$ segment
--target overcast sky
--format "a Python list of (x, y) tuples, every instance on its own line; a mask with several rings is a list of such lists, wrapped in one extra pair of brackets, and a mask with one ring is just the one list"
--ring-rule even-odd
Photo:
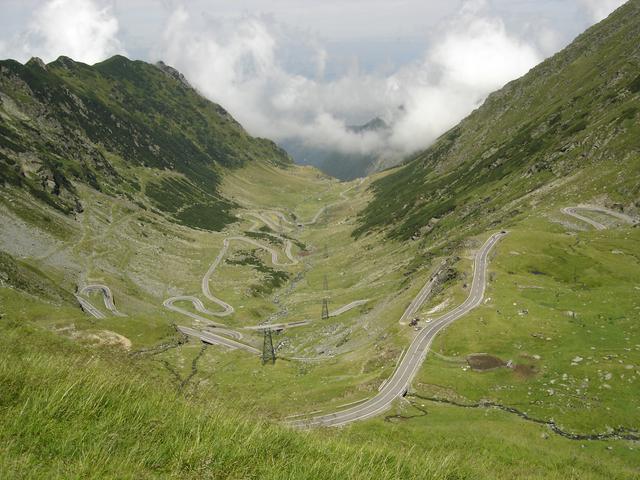
[[(622, 4), (623, 0), (197, 0), (0, 0), (0, 57), (25, 61), (36, 55), (48, 62), (62, 54), (92, 64), (117, 53), (148, 61), (163, 60), (181, 70), (200, 92), (227, 108), (251, 133), (279, 140), (294, 138), (315, 146), (326, 146), (346, 152), (406, 154), (424, 147), (482, 103), (487, 94), (525, 73), (532, 67), (568, 44), (574, 37)], [(392, 125), (390, 132), (355, 134), (344, 126), (363, 123), (378, 115)]]

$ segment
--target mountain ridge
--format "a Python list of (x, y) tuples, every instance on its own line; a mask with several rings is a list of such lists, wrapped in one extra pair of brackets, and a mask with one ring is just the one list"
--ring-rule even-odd
[[(356, 231), (357, 235), (381, 229), (389, 229), (392, 235), (405, 239), (431, 235), (445, 225), (460, 226), (463, 218), (478, 216), (483, 209), (498, 210), (531, 192), (555, 181), (594, 168), (593, 177), (601, 177), (626, 163), (634, 174), (618, 180), (619, 192), (611, 192), (612, 201), (626, 203), (627, 208), (635, 208), (632, 196), (638, 192), (628, 183), (637, 173), (640, 131), (638, 125), (640, 68), (640, 2), (632, 0), (613, 13), (609, 18), (589, 29), (563, 50), (535, 67), (527, 74), (488, 96), (484, 104), (443, 135), (429, 148), (416, 154), (402, 166), (377, 181), (373, 187), (376, 197), (361, 217), (361, 227)], [(478, 221), (486, 228), (497, 216), (488, 215)], [(625, 153), (618, 166), (613, 159), (618, 151)], [(437, 227), (428, 223), (438, 222)]]
[[(28, 188), (35, 196), (66, 213), (81, 210), (73, 182), (82, 182), (95, 189), (134, 200), (140, 204), (163, 211), (180, 222), (203, 228), (219, 228), (232, 219), (230, 202), (216, 192), (223, 170), (237, 168), (249, 162), (269, 162), (283, 166), (291, 164), (289, 156), (272, 141), (251, 137), (224, 108), (203, 98), (173, 67), (147, 64), (117, 55), (92, 66), (62, 56), (46, 65), (39, 59), (33, 58), (24, 65), (12, 60), (0, 61), (0, 87), (2, 106), (0, 121), (0, 181)], [(217, 213), (220, 221), (204, 223), (178, 211), (190, 204), (207, 206)], [(160, 175), (160, 179), (140, 182), (139, 178)]]

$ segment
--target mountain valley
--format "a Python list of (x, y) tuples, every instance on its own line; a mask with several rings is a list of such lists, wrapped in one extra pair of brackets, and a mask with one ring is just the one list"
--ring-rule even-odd
[(35, 57), (24, 65), (12, 60), (0, 61), (0, 471), (10, 478), (546, 478), (636, 478), (640, 472), (640, 323), (640, 1), (631, 0), (565, 49), (490, 96), (485, 103), (433, 144), (396, 167), (344, 182), (309, 166), (295, 165), (285, 150), (268, 140), (251, 136), (224, 108), (203, 98), (176, 69), (117, 56), (91, 66), (63, 56), (48, 65)]

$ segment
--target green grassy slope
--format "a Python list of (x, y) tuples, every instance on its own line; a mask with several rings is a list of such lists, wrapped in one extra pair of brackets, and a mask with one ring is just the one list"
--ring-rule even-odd
[[(255, 356), (180, 338), (172, 324), (191, 325), (190, 319), (162, 308), (161, 301), (173, 294), (199, 294), (201, 277), (218, 252), (224, 236), (245, 232), (253, 221), (245, 219), (217, 234), (178, 226), (127, 201), (80, 189), (86, 208), (77, 223), (52, 213), (48, 222), (35, 215), (34, 201), (22, 192), (1, 195), (3, 210), (29, 223), (32, 242), (39, 243), (46, 231), (64, 243), (28, 250), (28, 241), (11, 257), (3, 253), (0, 265), (0, 315), (3, 329), (0, 361), (4, 366), (2, 390), (12, 392), (24, 377), (29, 384), (9, 398), (34, 399), (7, 407), (0, 421), (15, 438), (3, 461), (11, 472), (21, 470), (45, 477), (94, 476), (194, 476), (253, 478), (360, 478), (369, 471), (357, 455), (390, 455), (391, 466), (380, 477), (396, 478), (396, 457), (409, 478), (595, 478), (633, 478), (638, 468), (635, 443), (616, 440), (581, 442), (558, 437), (548, 428), (493, 409), (468, 409), (435, 403), (419, 397), (436, 397), (470, 405), (485, 398), (545, 420), (554, 419), (567, 431), (587, 434), (621, 426), (638, 429), (638, 414), (628, 408), (639, 388), (627, 366), (640, 364), (635, 344), (640, 343), (633, 321), (634, 297), (606, 306), (612, 294), (622, 297), (637, 283), (637, 269), (631, 259), (640, 254), (637, 229), (612, 225), (611, 231), (592, 233), (558, 211), (575, 192), (554, 199), (554, 205), (514, 224), (492, 260), (488, 304), (450, 327), (433, 344), (440, 356), (429, 355), (409, 397), (378, 418), (335, 431), (296, 434), (273, 426), (287, 416), (333, 409), (373, 395), (388, 376), (415, 331), (397, 324), (401, 313), (440, 261), (418, 255), (418, 242), (397, 242), (376, 234), (354, 242), (351, 236), (357, 212), (367, 204), (366, 182), (345, 195), (349, 200), (334, 206), (318, 225), (288, 233), (309, 246), (304, 265), (273, 268), (294, 277), (305, 271), (303, 279), (290, 292), (291, 281), (269, 294), (250, 291), (259, 281), (260, 267), (225, 263), (210, 282), (212, 291), (235, 306), (238, 312), (223, 321), (234, 327), (255, 324), (284, 309), (283, 322), (311, 318), (312, 324), (273, 336), (280, 356), (275, 365), (262, 366)], [(324, 179), (311, 169), (265, 167), (257, 164), (231, 172), (220, 189), (240, 204), (261, 204), (268, 208), (292, 206), (297, 217), (306, 220), (323, 204), (336, 201), (347, 187)], [(424, 320), (428, 311), (446, 300), (450, 309), (465, 297), (472, 253), (484, 235), (459, 246), (451, 260), (455, 275), (419, 313)], [(128, 316), (96, 320), (81, 312), (71, 295), (75, 284), (101, 282), (111, 286), (119, 310)], [(505, 368), (489, 372), (465, 370), (467, 353), (484, 352), (536, 369), (526, 376)], [(332, 308), (362, 297), (372, 302), (330, 321), (319, 321), (321, 298), (330, 296)], [(167, 437), (178, 454), (155, 461), (155, 442), (129, 448), (140, 429), (152, 440)], [(250, 436), (249, 448), (260, 452), (255, 462), (248, 467), (243, 448), (215, 441), (221, 434), (236, 440)], [(199, 441), (195, 423), (179, 424), (171, 415), (176, 413), (201, 421)], [(243, 258), (251, 247), (233, 244), (228, 259)], [(54, 427), (63, 448), (47, 450)], [(80, 386), (67, 395), (64, 413), (57, 398), (78, 382)], [(342, 451), (329, 453), (338, 466), (328, 461), (320, 442)], [(99, 403), (91, 391), (123, 399)], [(268, 255), (254, 250), (260, 266), (271, 266)], [(281, 446), (281, 450), (260, 451), (262, 440)], [(610, 327), (594, 339), (590, 332), (604, 323)], [(261, 337), (245, 333), (245, 341), (260, 346)], [(601, 386), (607, 373), (614, 375), (610, 391)], [(227, 418), (243, 424), (235, 437)], [(576, 393), (587, 377), (594, 390)], [(579, 367), (569, 365), (577, 354), (586, 359)], [(616, 285), (607, 289), (597, 283), (597, 276)], [(87, 374), (75, 365), (96, 362)], [(322, 291), (324, 273), (329, 277), (329, 292)], [(89, 299), (103, 310), (99, 294)], [(329, 244), (329, 258), (323, 258), (323, 243)], [(310, 357), (318, 361), (300, 361), (291, 358)], [(49, 460), (36, 465), (43, 454)]]
[[(234, 367), (238, 395), (258, 395), (253, 408), (238, 409), (240, 396), (228, 398), (228, 392), (213, 372), (228, 369), (243, 355), (221, 355), (216, 347), (188, 346), (200, 360), (176, 366), (178, 377), (167, 376), (157, 363), (161, 349), (126, 356), (119, 346), (98, 345), (89, 337), (73, 336), (61, 326), (46, 332), (38, 322), (47, 315), (47, 305), (26, 294), (19, 294), (26, 319), (7, 313), (7, 292), (0, 288), (0, 300), (4, 305), (0, 330), (0, 470), (5, 478), (181, 478), (366, 479), (370, 478), (479, 479), (513, 478), (524, 479), (563, 479), (634, 478), (635, 451), (617, 442), (575, 442), (552, 435), (548, 430), (499, 411), (462, 410), (418, 400), (415, 407), (402, 407), (399, 418), (393, 414), (339, 430), (301, 432), (287, 429), (265, 420), (273, 406), (273, 398), (254, 389), (264, 376), (277, 376), (270, 366)], [(300, 385), (294, 391), (301, 395), (309, 395)], [(291, 392), (283, 382), (277, 388)], [(185, 347), (169, 346), (169, 352)]]
[(388, 226), (392, 236), (404, 239), (422, 237), (431, 242), (452, 232), (457, 238), (479, 231), (518, 214), (519, 201), (531, 192), (544, 187), (565, 188), (557, 181), (570, 179), (574, 184), (600, 179), (600, 191), (580, 191), (579, 199), (589, 200), (603, 194), (609, 203), (621, 203), (625, 208), (636, 209), (640, 186), (640, 1), (631, 0), (605, 20), (578, 37), (570, 46), (533, 69), (526, 75), (489, 96), (485, 103), (459, 124), (441, 137), (434, 145), (374, 184), (375, 198), (364, 212), (356, 236)]
[(58, 336), (13, 323), (5, 319), (1, 324), (0, 393), (0, 468), (3, 478), (22, 479), (92, 478), (271, 479), (340, 479), (453, 478), (459, 469), (442, 458), (417, 457), (389, 446), (381, 447), (364, 442), (359, 445), (321, 433), (306, 434), (256, 420), (221, 405), (214, 399), (190, 395), (187, 399), (144, 360), (129, 359), (110, 349), (88, 349)]
[[(131, 200), (167, 213), (171, 218), (186, 225), (217, 230), (232, 219), (230, 211), (232, 204), (216, 193), (223, 170), (238, 167), (251, 162), (268, 162), (283, 166), (290, 163), (288, 156), (272, 142), (251, 137), (223, 108), (206, 100), (184, 82), (176, 71), (164, 65), (157, 66), (116, 56), (92, 67), (63, 57), (45, 66), (35, 58), (24, 65), (8, 60), (0, 62), (0, 182), (26, 187), (35, 196), (66, 213), (81, 210), (75, 183), (80, 182), (111, 195), (125, 196)], [(196, 218), (189, 209), (208, 208), (211, 222)]]
[[(498, 404), (581, 435), (640, 430), (637, 405), (640, 332), (636, 326), (640, 230), (594, 213), (610, 229), (596, 232), (559, 209), (585, 201), (614, 204), (633, 212), (630, 199), (638, 189), (637, 116), (618, 114), (638, 99), (624, 66), (614, 101), (593, 113), (599, 125), (561, 134), (571, 140), (549, 170), (521, 170), (546, 158), (547, 145), (535, 152), (532, 138), (561, 138), (542, 127), (512, 140), (499, 135), (545, 102), (517, 102), (525, 87), (503, 100), (497, 95), (426, 154), (406, 167), (376, 175), (376, 188), (368, 189), (372, 179), (343, 185), (308, 167), (291, 166), (269, 155), (269, 143), (248, 139), (212, 103), (200, 110), (199, 100), (176, 73), (117, 57), (92, 68), (61, 59), (42, 72), (60, 79), (60, 109), (39, 115), (43, 103), (3, 66), (3, 86), (24, 104), (3, 92), (0, 114), (7, 127), (1, 159), (7, 187), (0, 191), (0, 471), (16, 478), (475, 478), (561, 479), (638, 478), (637, 442), (615, 438), (593, 441), (561, 437), (546, 425), (485, 404)], [(448, 261), (446, 280), (418, 313), (420, 325), (459, 304), (467, 296), (473, 253), (490, 232), (505, 227), (510, 232), (492, 254), (487, 297), (483, 305), (439, 334), (409, 394), (380, 417), (333, 431), (294, 432), (276, 426), (287, 416), (331, 411), (376, 394), (416, 331), (397, 320), (443, 259)], [(228, 237), (244, 235), (269, 242), (282, 256), (284, 243), (263, 234), (281, 230), (296, 242), (291, 251), (300, 261), (292, 266), (272, 265), (269, 253), (234, 240), (208, 285), (213, 293), (234, 306), (236, 313), (219, 320), (243, 333), (243, 341), (260, 348), (263, 337), (242, 327), (264, 322), (311, 320), (307, 325), (273, 335), (279, 358), (274, 365), (261, 365), (258, 356), (188, 340), (176, 332), (176, 324), (202, 329), (198, 322), (163, 307), (162, 302), (172, 296), (195, 295), (210, 309), (220, 309), (201, 294), (201, 280)], [(116, 120), (192, 146), (195, 156), (181, 157), (169, 147), (160, 160), (134, 144), (149, 141), (141, 132), (127, 148), (90, 140), (91, 118), (81, 135), (65, 130), (74, 96), (109, 106)], [(607, 36), (592, 34), (571, 58), (551, 59), (576, 69), (592, 51), (611, 50), (611, 63), (620, 55), (617, 44), (626, 44), (630, 65), (638, 51), (626, 39), (637, 34), (635, 1), (625, 15), (608, 20)], [(108, 284), (124, 317), (108, 314), (98, 293), (86, 295), (107, 317), (96, 320), (79, 309), (75, 288), (92, 283)], [(503, 157), (470, 168), (472, 149), (490, 132)], [(488, 371), (470, 370), (466, 356), (483, 352), (513, 364)], [(320, 320), (321, 299), (329, 298), (330, 310), (365, 297), (369, 302), (337, 317)], [(324, 206), (328, 207), (313, 226), (280, 225), (275, 209), (293, 221), (307, 222)], [(208, 141), (243, 147), (218, 162)], [(547, 72), (535, 81), (563, 85), (562, 73)], [(610, 133), (589, 156), (579, 157), (591, 139)], [(48, 141), (61, 178), (44, 164)], [(72, 136), (66, 154), (57, 153), (63, 131)], [(207, 183), (201, 183), (193, 169), (207, 164)], [(581, 79), (595, 89), (603, 78), (585, 74)], [(558, 122), (572, 124), (573, 112), (566, 108)], [(71, 216), (65, 213), (77, 199), (84, 207)], [(147, 163), (173, 158), (184, 165)], [(15, 69), (43, 69), (33, 62)], [(81, 175), (95, 171), (95, 185)], [(475, 114), (484, 120), (467, 129)], [(103, 121), (118, 136), (118, 124)], [(226, 121), (237, 134), (224, 135)], [(383, 217), (401, 212), (394, 223)]]

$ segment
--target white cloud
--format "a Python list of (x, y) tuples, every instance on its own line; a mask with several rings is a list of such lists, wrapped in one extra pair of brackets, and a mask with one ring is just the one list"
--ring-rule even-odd
[[(489, 93), (522, 74), (542, 59), (535, 48), (508, 33), (502, 21), (489, 15), (483, 1), (465, 2), (459, 14), (446, 25), (437, 41), (426, 52), (422, 61), (404, 67), (390, 76), (360, 73), (356, 68), (338, 79), (324, 81), (288, 71), (282, 64), (287, 46), (300, 41), (300, 32), (292, 32), (269, 17), (246, 15), (241, 17), (195, 18), (183, 7), (176, 8), (165, 29), (163, 44), (155, 54), (182, 71), (203, 94), (226, 107), (253, 133), (279, 140), (294, 138), (313, 146), (322, 146), (348, 153), (405, 154), (424, 147), (480, 104)], [(393, 123), (392, 133), (382, 135), (371, 132), (356, 135), (345, 127), (348, 122), (368, 120), (379, 115)], [(315, 41), (307, 41), (308, 57), (316, 60), (320, 74), (327, 54)]]
[(3, 53), (19, 60), (24, 61), (33, 56), (41, 57), (46, 63), (64, 54), (78, 61), (92, 64), (105, 59), (117, 53), (126, 53), (117, 36), (119, 24), (110, 7), (92, 0), (49, 0), (36, 6), (27, 30), (7, 44)]
[[(372, 150), (377, 139), (372, 135), (359, 136), (348, 133), (342, 119), (364, 110), (371, 114), (385, 107), (384, 101), (376, 99), (376, 92), (384, 87), (384, 80), (358, 75), (344, 77), (333, 82), (323, 83), (305, 76), (288, 72), (283, 67), (280, 55), (290, 42), (298, 42), (298, 38), (292, 38), (287, 28), (266, 17), (246, 16), (230, 19), (195, 19), (181, 6), (170, 17), (164, 35), (164, 42), (157, 55), (183, 72), (202, 93), (231, 111), (252, 133), (277, 139), (292, 137), (302, 138), (312, 144), (330, 144), (344, 151)], [(308, 42), (309, 57), (315, 59), (317, 72), (321, 73), (326, 53), (313, 42)]]
[(579, 0), (588, 10), (591, 16), (594, 21), (598, 22), (604, 19), (611, 13), (626, 2), (626, 0)]
[(392, 146), (407, 151), (417, 150), (432, 142), (436, 137), (455, 124), (483, 101), (486, 96), (509, 81), (522, 75), (543, 59), (534, 47), (508, 34), (501, 19), (482, 16), (483, 3), (475, 2), (466, 5), (461, 14), (451, 25), (441, 41), (429, 50), (423, 63), (412, 70), (399, 73), (402, 78), (399, 82), (406, 88), (408, 100), (405, 106), (406, 113), (397, 123), (391, 138)]
[[(228, 12), (209, 14), (177, 0), (171, 4), (164, 29), (153, 55), (178, 68), (204, 95), (228, 109), (251, 133), (279, 140), (293, 139), (315, 147), (325, 147), (347, 153), (404, 154), (423, 148), (480, 104), (489, 93), (522, 74), (543, 58), (534, 45), (547, 54), (558, 42), (550, 28), (538, 26), (536, 32), (520, 30), (520, 37), (513, 35), (498, 15), (492, 2), (484, 0), (468, 0), (462, 3), (458, 13), (424, 34), (424, 54), (417, 59), (393, 70), (362, 72), (356, 62), (345, 73), (325, 79), (325, 68), (332, 58), (323, 41), (310, 32), (309, 28), (282, 24), (273, 15), (237, 14), (239, 7), (228, 6)], [(119, 27), (113, 0), (34, 0), (35, 4), (28, 27), (20, 37), (0, 44), (0, 54), (23, 60), (39, 55), (47, 62), (62, 54), (91, 64), (125, 50), (118, 38)], [(345, 126), (367, 121), (379, 115), (392, 125), (392, 131), (355, 133)], [(287, 9), (294, 18), (304, 10), (297, 1), (286, 0)], [(354, 0), (343, 7), (358, 12), (365, 8), (365, 2)], [(377, 17), (386, 12), (383, 0), (376, 0)], [(334, 2), (313, 7), (333, 11), (340, 6)], [(594, 1), (576, 0), (598, 6)]]

